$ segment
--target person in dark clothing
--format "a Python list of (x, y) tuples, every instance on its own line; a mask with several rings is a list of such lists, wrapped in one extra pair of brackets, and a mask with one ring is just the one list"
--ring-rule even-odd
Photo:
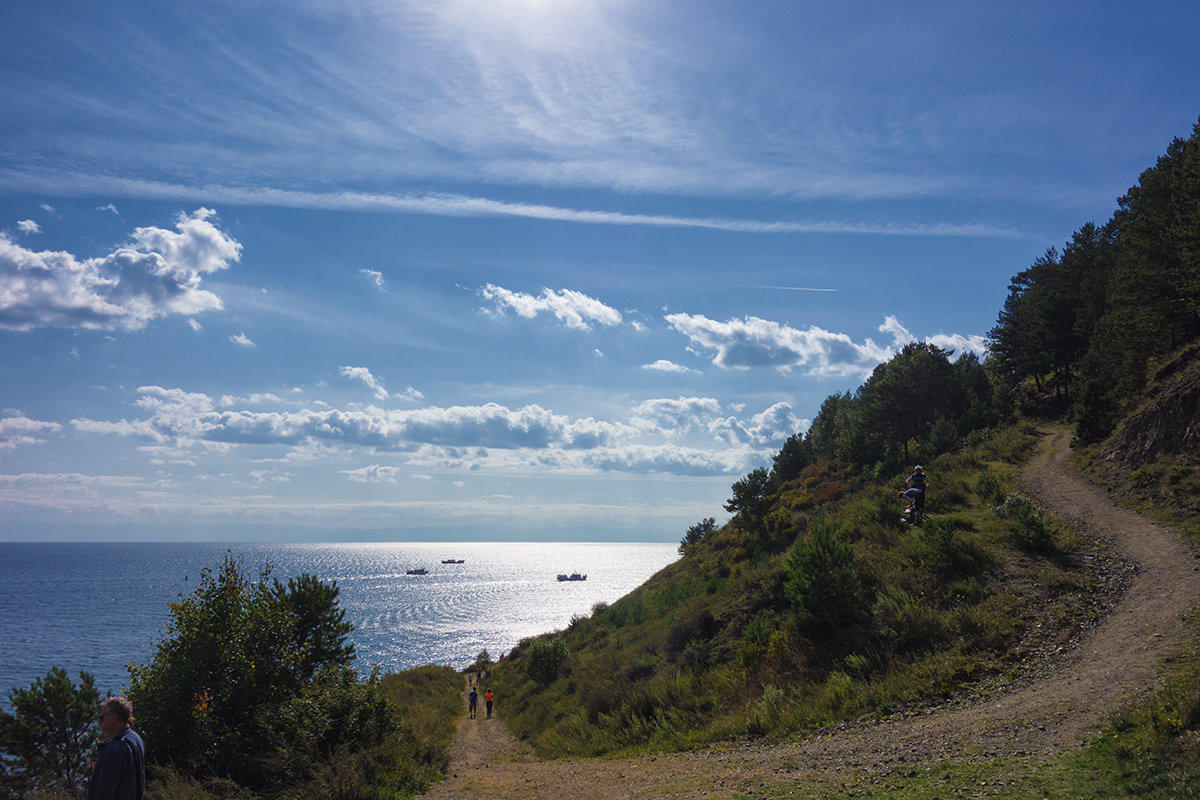
[(109, 697), (101, 703), (98, 721), (105, 742), (101, 746), (88, 791), (87, 800), (142, 800), (145, 790), (145, 747), (143, 741), (130, 725), (133, 719), (132, 706), (125, 697)]
[(475, 688), (472, 688), (468, 696), (469, 712), (469, 717), (472, 719), (476, 718), (476, 714), (478, 701), (478, 694)]
[(914, 523), (920, 523), (923, 518), (925, 504), (929, 483), (922, 466), (914, 466), (913, 472), (906, 480), (907, 491), (900, 494), (910, 499), (910, 507), (913, 513), (912, 519)]

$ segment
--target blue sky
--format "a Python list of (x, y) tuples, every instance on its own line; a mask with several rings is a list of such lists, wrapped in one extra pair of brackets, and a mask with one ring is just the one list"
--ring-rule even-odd
[(0, 27), (0, 539), (678, 539), (690, 523), (723, 513), (730, 485), (806, 427), (827, 394), (856, 388), (873, 367), (913, 338), (980, 353), (1012, 277), (1087, 221), (1105, 222), (1121, 195), (1200, 114), (1200, 5), (1189, 3), (644, 2), (565, 0), (90, 2), (6, 3)]

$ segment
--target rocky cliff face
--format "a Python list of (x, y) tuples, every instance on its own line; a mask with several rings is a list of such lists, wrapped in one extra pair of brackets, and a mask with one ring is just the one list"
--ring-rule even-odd
[(1200, 343), (1187, 347), (1158, 369), (1149, 386), (1145, 402), (1120, 425), (1104, 446), (1105, 461), (1117, 461), (1134, 467), (1155, 461), (1161, 455), (1181, 456), (1184, 460), (1200, 463)]

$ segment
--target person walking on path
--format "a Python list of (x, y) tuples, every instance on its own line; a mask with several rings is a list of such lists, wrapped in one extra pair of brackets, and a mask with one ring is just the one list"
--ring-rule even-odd
[(471, 719), (475, 719), (477, 710), (478, 700), (478, 694), (475, 688), (472, 688), (468, 696), (469, 716)]
[(494, 697), (493, 692), (489, 687), (484, 695), (486, 707), (486, 718), (490, 719), (492, 715)]
[(142, 800), (146, 786), (145, 767), (145, 747), (143, 741), (130, 725), (133, 719), (131, 703), (125, 697), (109, 697), (101, 703), (98, 720), (104, 741), (95, 765), (87, 796), (87, 800)]

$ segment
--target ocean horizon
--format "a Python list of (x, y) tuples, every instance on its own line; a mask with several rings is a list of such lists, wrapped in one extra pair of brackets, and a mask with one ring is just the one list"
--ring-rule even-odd
[[(6, 708), (10, 689), (25, 687), (57, 665), (77, 681), (81, 670), (94, 674), (100, 693), (119, 692), (128, 684), (127, 664), (149, 661), (168, 621), (168, 603), (196, 588), (204, 569), (217, 567), (228, 551), (256, 575), (269, 564), (271, 577), (283, 580), (305, 572), (338, 584), (340, 605), (355, 628), (349, 638), (355, 644), (358, 668), (365, 673), (377, 664), (387, 673), (430, 663), (464, 668), (485, 648), (494, 659), (527, 637), (566, 627), (574, 616), (587, 616), (596, 603), (616, 601), (678, 557), (675, 544), (587, 542), (436, 542), (286, 543), (142, 542), (0, 542), (0, 680)], [(587, 581), (559, 582), (558, 573), (586, 573)], [(429, 573), (411, 576), (407, 570), (421, 568)]]

